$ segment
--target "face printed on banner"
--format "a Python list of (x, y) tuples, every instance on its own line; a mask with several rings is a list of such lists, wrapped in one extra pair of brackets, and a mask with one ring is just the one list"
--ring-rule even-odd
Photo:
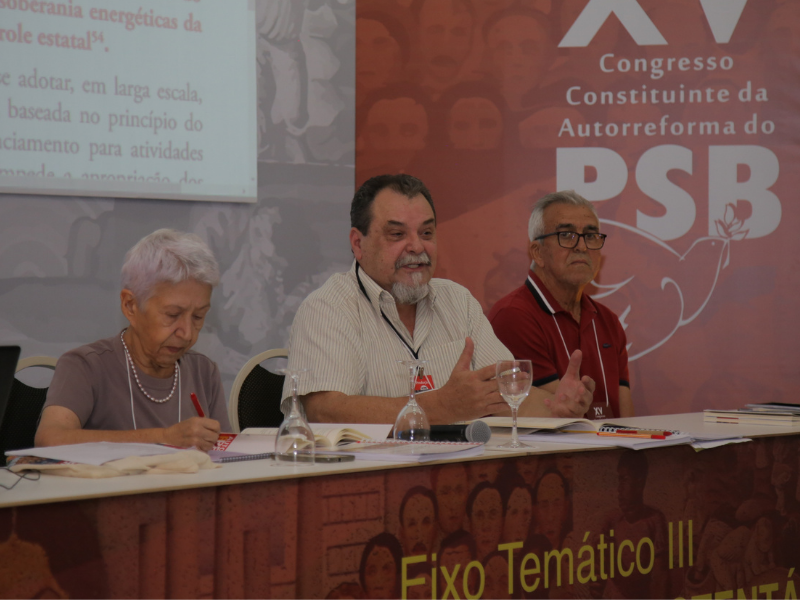
[(467, 467), (469, 476), (469, 488), (472, 489), (478, 484), (484, 481), (494, 484), (502, 467), (502, 463), (498, 461), (475, 461), (468, 463)]
[(399, 45), (384, 24), (376, 20), (363, 18), (357, 19), (356, 34), (356, 46), (360, 49), (356, 56), (356, 82), (359, 89), (357, 95), (361, 97), (368, 92), (384, 87), (390, 82), (397, 79), (402, 69), (402, 57)]
[(427, 285), (435, 270), (437, 254), (435, 221), (432, 208), (424, 196), (419, 195), (411, 199), (390, 189), (384, 189), (378, 193), (371, 206), (372, 216), (369, 233), (365, 236), (356, 230), (351, 231), (351, 243), (355, 258), (367, 274), (384, 289), (394, 294), (393, 287), (397, 284), (410, 288), (420, 288)]
[[(530, 256), (536, 263), (536, 272), (551, 290), (555, 288), (570, 289), (583, 286), (591, 282), (599, 270), (601, 259), (601, 250), (587, 250), (584, 239), (580, 238), (575, 248), (570, 249), (561, 247), (556, 236), (552, 236), (530, 243)], [(547, 207), (544, 212), (545, 234), (561, 231), (573, 231), (581, 233), (599, 232), (599, 223), (592, 211), (584, 207), (558, 203)]]
[(413, 579), (420, 578), (424, 579), (424, 583), (411, 586), (407, 589), (407, 596), (408, 600), (424, 600), (432, 598), (432, 581), (430, 571), (417, 574)]
[(470, 52), (472, 43), (473, 18), (464, 0), (424, 0), (419, 13), (419, 49), (421, 54), (425, 76), (443, 86), (453, 82), (457, 77), (460, 69)]
[[(443, 595), (446, 588), (446, 583), (442, 569), (452, 576), (455, 571), (457, 566), (459, 566), (458, 575), (454, 583), (456, 592), (461, 599), (466, 597), (463, 591), (463, 572), (465, 568), (475, 557), (473, 557), (468, 546), (466, 544), (453, 547), (448, 547), (440, 551), (439, 556), (439, 578), (438, 589), (440, 597)], [(477, 575), (477, 571), (472, 571), (471, 576)], [(471, 584), (469, 589), (474, 589)]]
[(532, 500), (530, 491), (526, 488), (518, 487), (510, 495), (507, 504), (502, 538), (504, 542), (508, 542), (525, 541), (530, 525), (532, 517)]
[(434, 487), (434, 491), (437, 499), (439, 526), (444, 534), (449, 534), (462, 528), (466, 514), (466, 503), (468, 496), (468, 481), (465, 467), (461, 464), (444, 466), (439, 472)]
[(523, 458), (518, 458), (515, 462), (516, 470), (530, 488), (533, 489), (537, 481), (539, 469), (539, 462), (540, 460), (538, 456), (531, 455)]
[(497, 106), (489, 99), (478, 97), (460, 98), (451, 108), (448, 120), (448, 135), (453, 148), (459, 150), (487, 150), (497, 148), (500, 144), (503, 133), (503, 116)]
[(470, 526), (472, 534), (475, 539), (478, 555), (481, 559), (491, 552), (496, 550), (502, 534), (502, 503), (499, 491), (494, 488), (488, 488), (481, 491), (474, 500), (470, 517)]
[(381, 546), (375, 546), (367, 559), (364, 580), (366, 597), (373, 598), (391, 598), (394, 593), (396, 586), (397, 569), (394, 558), (391, 552), (388, 548)]
[(624, 466), (620, 466), (618, 470), (618, 499), (620, 510), (624, 513), (632, 512), (644, 505), (643, 495), (644, 491), (645, 477), (642, 477), (642, 473), (638, 472), (634, 469)]
[(568, 503), (562, 479), (556, 473), (549, 473), (544, 476), (539, 485), (536, 498), (536, 519), (538, 532), (546, 536), (554, 549), (559, 549), (562, 541), (563, 530), (568, 518)]
[(490, 73), (504, 86), (511, 86), (515, 89), (527, 90), (538, 84), (546, 66), (545, 62), (548, 55), (547, 46), (549, 37), (542, 24), (534, 18), (525, 16), (515, 15), (500, 20), (492, 26), (487, 36), (487, 49), (490, 65)]
[(406, 503), (401, 517), (400, 540), (403, 547), (405, 556), (427, 554), (432, 551), (436, 535), (436, 517), (433, 502), (425, 495), (418, 494), (411, 497)]
[(485, 574), (485, 585), (482, 597), (486, 598), (501, 599), (507, 599), (511, 597), (508, 591), (509, 584), (508, 573), (508, 563), (505, 557), (500, 554), (496, 554), (487, 561), (484, 568)]
[(370, 149), (377, 150), (420, 150), (425, 147), (428, 130), (427, 114), (424, 107), (411, 98), (381, 99), (370, 109), (366, 125), (366, 138)]

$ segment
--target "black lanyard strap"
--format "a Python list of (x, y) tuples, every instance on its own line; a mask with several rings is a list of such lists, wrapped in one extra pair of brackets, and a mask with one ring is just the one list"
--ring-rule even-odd
[[(395, 334), (406, 347), (415, 359), (419, 361), (419, 351), (415, 351), (411, 346), (391, 322), (385, 314), (383, 310), (379, 307), (380, 312), (382, 317)], [(360, 278), (359, 272), (360, 266), (357, 261), (355, 271), (359, 287), (367, 300), (370, 301), (368, 294)]]

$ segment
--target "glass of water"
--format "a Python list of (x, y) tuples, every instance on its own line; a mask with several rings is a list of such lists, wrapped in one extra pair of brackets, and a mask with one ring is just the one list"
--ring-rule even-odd
[(500, 394), (509, 405), (512, 412), (512, 432), (511, 441), (498, 447), (510, 449), (526, 448), (531, 447), (519, 441), (517, 430), (517, 412), (520, 405), (529, 394), (532, 381), (532, 366), (530, 360), (502, 360), (497, 362), (496, 369), (496, 378)]

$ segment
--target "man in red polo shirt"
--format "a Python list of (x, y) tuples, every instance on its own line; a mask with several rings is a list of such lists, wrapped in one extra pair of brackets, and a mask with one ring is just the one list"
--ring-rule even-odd
[(594, 385), (593, 402), (585, 414), (566, 415), (550, 410), (548, 404), (522, 403), (520, 416), (570, 416), (597, 419), (634, 416), (630, 389), (626, 336), (617, 316), (611, 310), (582, 293), (598, 272), (605, 235), (600, 233), (598, 217), (592, 204), (573, 191), (562, 191), (542, 197), (534, 207), (529, 223), (529, 255), (532, 267), (524, 284), (497, 302), (489, 313), (489, 319), (498, 338), (519, 359), (531, 359), (533, 368), (533, 385), (553, 393), (571, 361), (579, 360), (584, 382), (589, 378)]

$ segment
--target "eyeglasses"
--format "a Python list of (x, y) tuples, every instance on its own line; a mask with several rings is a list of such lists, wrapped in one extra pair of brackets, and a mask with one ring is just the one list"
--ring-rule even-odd
[(557, 236), (558, 244), (562, 247), (568, 249), (573, 249), (577, 246), (579, 238), (583, 238), (587, 249), (596, 250), (603, 248), (607, 234), (595, 233), (585, 233), (581, 234), (576, 232), (566, 231), (562, 231), (543, 235), (536, 237), (535, 240), (540, 240), (552, 236)]

